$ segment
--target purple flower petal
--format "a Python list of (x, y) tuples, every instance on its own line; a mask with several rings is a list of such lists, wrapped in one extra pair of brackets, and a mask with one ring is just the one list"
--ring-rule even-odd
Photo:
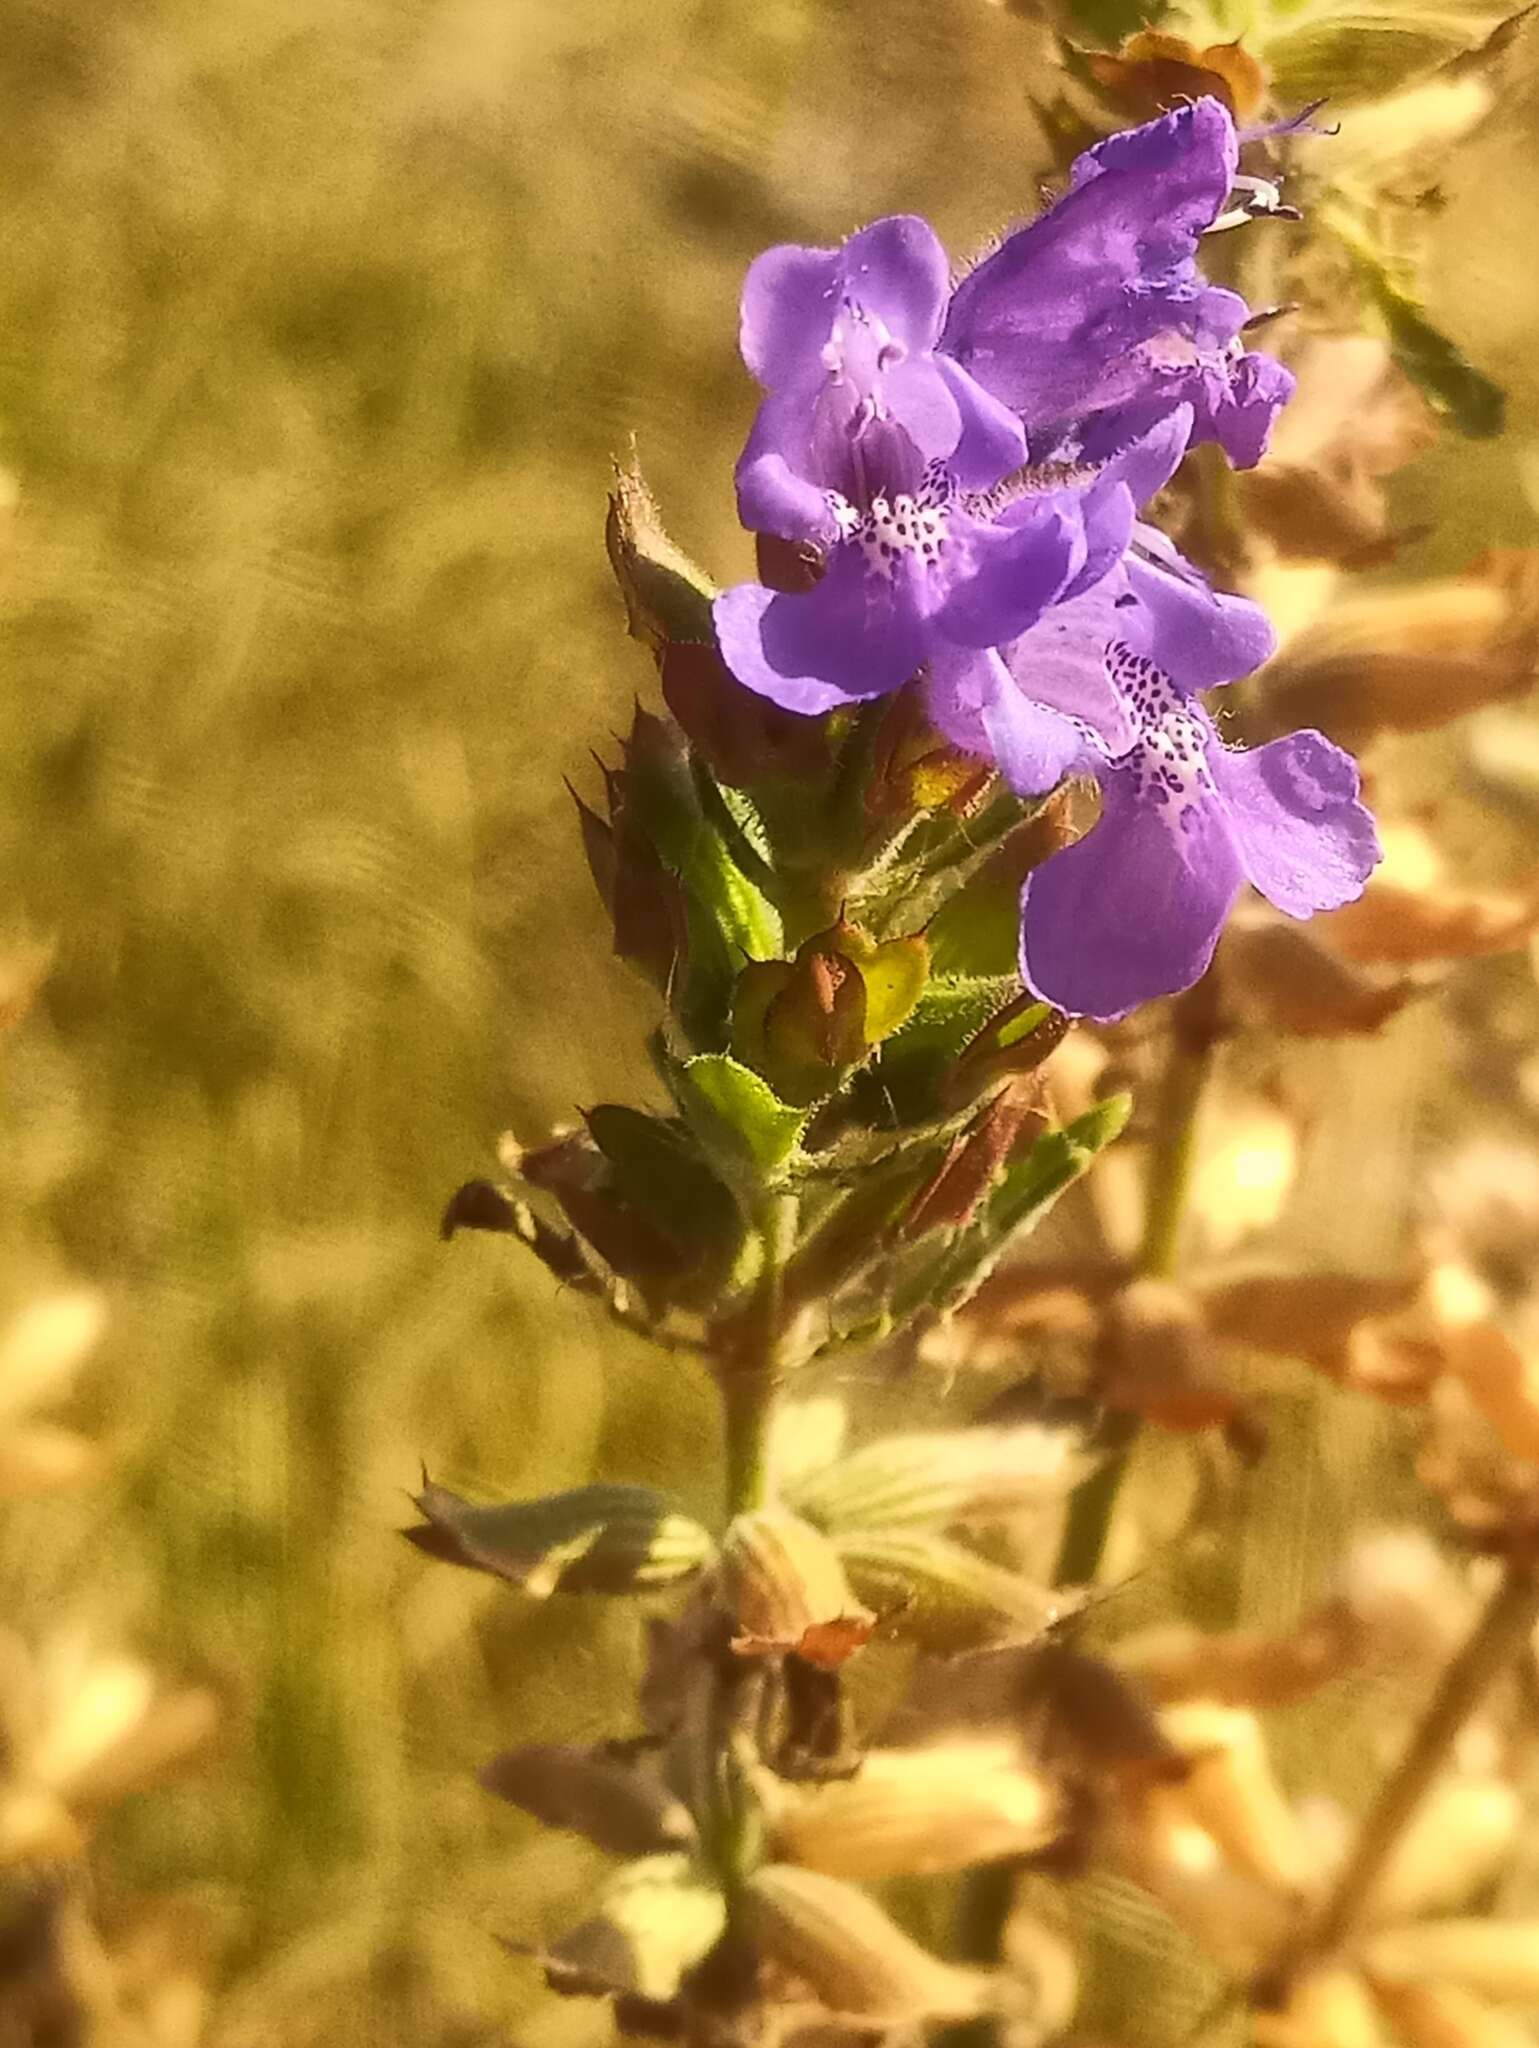
[(949, 382), (936, 362), (921, 358), (911, 358), (896, 364), (883, 374), (882, 395), (886, 411), (907, 436), (917, 453), (926, 460), (950, 457), (963, 431), (961, 410)]
[(1194, 440), (1216, 439), (1235, 468), (1253, 468), (1265, 451), (1274, 420), (1295, 389), (1296, 381), (1292, 373), (1275, 359), (1256, 351), (1240, 355), (1229, 367), (1216, 398), (1210, 393), (1204, 406), (1199, 406)]
[(824, 578), (809, 591), (793, 594), (773, 592), (754, 582), (735, 586), (715, 599), (713, 614), (720, 652), (737, 681), (791, 711), (816, 715), (847, 702), (885, 694), (899, 687), (920, 666), (927, 649), (923, 578), (905, 564), (892, 579), (871, 572), (859, 548), (845, 545), (834, 551)]
[(1136, 435), (1111, 449), (1103, 461), (1097, 482), (1124, 482), (1137, 508), (1146, 504), (1174, 475), (1187, 450), (1193, 426), (1192, 407), (1183, 404), (1160, 414)]
[(1004, 663), (1018, 694), (1076, 721), (1095, 734), (1101, 750), (1108, 756), (1121, 755), (1136, 743), (1137, 732), (1128, 708), (1107, 666), (1108, 649), (1122, 637), (1127, 613), (1118, 598), (1125, 596), (1125, 580), (1120, 574), (1107, 577), (1093, 589), (1072, 600), (1052, 606), (1041, 621), (1004, 651)]
[(930, 224), (916, 215), (898, 215), (881, 219), (848, 239), (841, 252), (840, 279), (845, 296), (882, 323), (890, 337), (911, 355), (927, 353), (939, 338), (949, 287), (949, 263), (944, 249)]
[(965, 489), (988, 489), (1028, 461), (1028, 446), (1025, 431), (1016, 414), (986, 391), (947, 356), (934, 357), (934, 368), (946, 379), (958, 408), (961, 425), (960, 436), (949, 456), (948, 466), (958, 485)]
[(1022, 897), (1021, 973), (1031, 992), (1069, 1013), (1113, 1022), (1141, 1004), (1192, 985), (1206, 970), (1225, 919), (1243, 881), (1240, 859), (1223, 810), (1214, 799), (1159, 804), (1150, 798), (1138, 767), (1120, 766), (1103, 772), (1101, 817), (1085, 836), (1028, 876)]
[(1238, 164), (1238, 141), (1232, 118), (1220, 101), (1205, 97), (1134, 128), (1118, 131), (1079, 155), (1071, 169), (1070, 192), (1079, 192), (1097, 180), (1116, 174), (1136, 185), (1157, 183), (1165, 212), (1163, 244), (1158, 240), (1159, 224), (1149, 229), (1149, 248), (1163, 251), (1167, 262), (1176, 263), (1190, 242), (1215, 219), (1230, 191)]
[(746, 366), (765, 388), (772, 391), (803, 380), (816, 369), (837, 308), (841, 251), (785, 245), (770, 248), (753, 261), (746, 276), (741, 302), (740, 347)]
[(1204, 291), (1192, 262), (1198, 237), (1224, 206), (1238, 159), (1233, 124), (1217, 100), (1203, 99), (1137, 129), (1113, 136), (1077, 161), (1068, 195), (1013, 235), (958, 286), (947, 315), (942, 346), (986, 388), (1021, 412), (1029, 425), (1073, 417), (1113, 364), (1169, 327), (1190, 324), (1192, 304)]
[(946, 550), (939, 569), (947, 593), (935, 614), (935, 629), (944, 640), (975, 648), (995, 648), (1013, 640), (1033, 626), (1083, 560), (1084, 540), (1077, 509), (1052, 502), (1034, 508), (1031, 516), (1011, 525), (980, 520), (958, 509), (949, 514)]
[(1214, 780), (1227, 804), (1246, 877), (1276, 907), (1295, 919), (1341, 906), (1357, 898), (1382, 854), (1372, 816), (1358, 800), (1359, 778), (1353, 759), (1315, 730), (1302, 730), (1248, 752), (1233, 752), (1215, 745), (1208, 756)]
[(953, 745), (994, 763), (1011, 788), (1024, 795), (1042, 795), (1088, 764), (1092, 751), (1082, 731), (1068, 717), (1026, 697), (1018, 688), (997, 651), (944, 649), (931, 656), (925, 698), (932, 722)]
[(1124, 624), (1121, 636), (1172, 676), (1184, 694), (1206, 689), (1251, 673), (1269, 659), (1276, 646), (1275, 634), (1262, 608), (1247, 599), (1215, 591), (1157, 530), (1141, 525), (1134, 530), (1138, 551), (1127, 557), (1128, 588), (1139, 602)]
[(773, 394), (761, 403), (735, 473), (739, 518), (749, 531), (827, 546), (837, 535), (837, 525), (826, 489), (810, 479), (816, 467), (809, 443), (816, 416), (813, 409), (793, 395)]

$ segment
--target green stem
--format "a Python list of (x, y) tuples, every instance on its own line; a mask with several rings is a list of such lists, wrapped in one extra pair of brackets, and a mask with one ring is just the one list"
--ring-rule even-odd
[[(1202, 1105), (1222, 1027), (1216, 978), (1210, 973), (1179, 998), (1173, 1009), (1171, 1046), (1156, 1105), (1146, 1185), (1144, 1229), (1135, 1267), (1140, 1277), (1167, 1280), (1176, 1274)], [(1057, 1585), (1092, 1584), (1099, 1571), (1120, 1488), (1138, 1430), (1138, 1417), (1126, 1412), (1106, 1417), (1096, 1446), (1105, 1455), (1094, 1473), (1076, 1490), (1070, 1502), (1055, 1577)]]
[(1304, 1953), (1320, 1955), (1338, 1946), (1363, 1919), (1388, 1863), (1461, 1732), (1496, 1679), (1509, 1667), (1539, 1622), (1539, 1571), (1514, 1565), (1507, 1570), (1466, 1643), (1445, 1670), (1403, 1756), (1383, 1786), (1365, 1820), (1353, 1852), (1308, 1935)]
[(796, 1239), (797, 1204), (794, 1196), (778, 1194), (767, 1197), (759, 1219), (764, 1261), (747, 1328), (730, 1361), (723, 1361), (720, 1377), (724, 1418), (728, 1518), (765, 1506), (770, 1490), (769, 1441), (781, 1376), (784, 1339), (784, 1274)]
[(1182, 1230), (1197, 1139), (1201, 1104), (1211, 1072), (1221, 1026), (1216, 978), (1210, 973), (1179, 998), (1173, 1008), (1171, 1050), (1156, 1106), (1146, 1188), (1144, 1228), (1136, 1267), (1143, 1277), (1170, 1279), (1177, 1270)]
[[(1222, 1028), (1216, 979), (1210, 974), (1179, 998), (1174, 1007), (1172, 1044), (1157, 1103), (1146, 1187), (1145, 1224), (1135, 1270), (1144, 1278), (1169, 1279), (1176, 1270), (1201, 1106)], [(1090, 1585), (1098, 1575), (1122, 1483), (1138, 1431), (1138, 1417), (1128, 1412), (1105, 1417), (1096, 1443), (1103, 1456), (1097, 1468), (1070, 1498), (1053, 1581), (1057, 1586)], [(956, 1947), (959, 1958), (989, 1964), (998, 1960), (1015, 1889), (1014, 1872), (1006, 1865), (969, 1872), (961, 1884), (956, 1921)], [(946, 2031), (939, 2048), (989, 2048), (998, 2031), (993, 2020), (979, 2020)]]

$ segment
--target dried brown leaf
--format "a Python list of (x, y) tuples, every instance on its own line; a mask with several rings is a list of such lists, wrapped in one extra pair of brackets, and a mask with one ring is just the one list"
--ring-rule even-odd
[(1371, 881), (1358, 901), (1316, 920), (1316, 931), (1333, 952), (1352, 962), (1412, 965), (1435, 960), (1465, 958), (1513, 950), (1525, 945), (1539, 927), (1539, 888), (1527, 894), (1430, 889), (1416, 890), (1386, 879)]
[(1318, 932), (1272, 920), (1236, 923), (1225, 933), (1218, 956), (1224, 988), (1245, 1021), (1268, 1030), (1299, 1037), (1366, 1035), (1378, 1030), (1422, 989), (1405, 977), (1387, 981), (1366, 973), (1323, 943)]

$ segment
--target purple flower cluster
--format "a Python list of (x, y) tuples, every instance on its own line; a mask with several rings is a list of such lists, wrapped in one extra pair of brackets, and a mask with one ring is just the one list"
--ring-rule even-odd
[(752, 264), (743, 293), (741, 349), (765, 394), (736, 472), (740, 516), (749, 530), (817, 548), (823, 574), (796, 594), (743, 583), (715, 602), (721, 653), (740, 682), (791, 711), (812, 715), (891, 692), (922, 674), (931, 719), (954, 744), (991, 762), (1020, 794), (1041, 795), (1070, 775), (1096, 779), (1102, 815), (1087, 835), (1032, 874), (1023, 899), (1021, 972), (1035, 993), (1070, 1012), (1109, 1020), (1198, 978), (1244, 881), (1293, 917), (1337, 906), (1358, 894), (1379, 853), (1351, 760), (1317, 732), (1300, 732), (1246, 754), (1225, 747), (1196, 694), (1257, 668), (1274, 645), (1265, 616), (1249, 601), (1216, 593), (1138, 513), (1197, 442), (1216, 441), (1236, 466), (1254, 464), (1293, 381), (1281, 364), (1244, 348), (1245, 302), (1203, 280), (1194, 260), (1198, 239), (1224, 211), (1237, 176), (1238, 140), (1226, 109), (1208, 98), (1102, 143), (1077, 160), (1067, 193), (951, 288), (945, 252), (927, 223), (908, 215), (877, 221), (834, 250), (778, 246)]

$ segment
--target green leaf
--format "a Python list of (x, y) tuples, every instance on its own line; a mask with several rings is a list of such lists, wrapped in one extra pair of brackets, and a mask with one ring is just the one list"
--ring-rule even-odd
[(920, 1530), (863, 1528), (834, 1532), (834, 1542), (857, 1588), (879, 1611), (902, 1599), (902, 1623), (910, 1633), (933, 1646), (959, 1646), (997, 1635), (1005, 1624), (1038, 1632), (1050, 1626), (1062, 1610), (1051, 1591), (940, 1534)]
[(1008, 1168), (977, 1218), (957, 1235), (944, 1253), (913, 1271), (894, 1292), (889, 1309), (895, 1324), (919, 1312), (946, 1312), (960, 1305), (977, 1289), (1009, 1244), (1041, 1221), (1064, 1191), (1090, 1166), (1099, 1152), (1122, 1132), (1131, 1109), (1131, 1097), (1121, 1094), (1099, 1104), (1066, 1127), (1043, 1133), (1025, 1157)]
[(929, 948), (923, 936), (918, 934), (893, 939), (876, 946), (868, 953), (855, 956), (866, 990), (865, 1042), (874, 1046), (893, 1036), (911, 1017), (924, 991), (929, 975)]
[(657, 652), (670, 641), (709, 642), (713, 639), (711, 604), (716, 592), (711, 580), (674, 544), (664, 529), (658, 507), (634, 460), (628, 470), (617, 468), (606, 524), (606, 548), (625, 603), (629, 632)]
[(622, 1104), (598, 1104), (584, 1114), (591, 1136), (612, 1167), (620, 1194), (628, 1203), (646, 1208), (670, 1236), (685, 1244), (707, 1240), (713, 1244), (737, 1235), (737, 1217), (730, 1193), (704, 1159), (691, 1132), (675, 1123)]
[(762, 1077), (727, 1054), (705, 1054), (690, 1060), (675, 1070), (683, 1111), (708, 1153), (737, 1185), (742, 1186), (745, 1175), (756, 1184), (779, 1177), (795, 1153), (806, 1119), (805, 1112), (782, 1103)]
[(720, 830), (705, 816), (683, 738), (662, 722), (638, 711), (624, 757), (626, 800), (666, 866), (679, 877), (692, 901), (705, 910), (724, 941), (744, 956), (760, 959), (780, 954), (783, 928), (776, 908), (737, 865)]
[(634, 1593), (676, 1584), (696, 1574), (715, 1554), (707, 1530), (676, 1510), (664, 1496), (644, 1487), (596, 1484), (541, 1498), (480, 1508), (426, 1479), (415, 1501), (425, 1524), (402, 1532), (427, 1555), (500, 1577), (538, 1599), (556, 1592)]
[(1505, 420), (1506, 400), (1503, 389), (1468, 362), (1453, 341), (1436, 328), (1411, 294), (1392, 275), (1383, 258), (1355, 230), (1333, 215), (1327, 222), (1347, 248), (1360, 285), (1383, 321), (1391, 350), (1398, 365), (1426, 395), (1433, 407), (1469, 438), (1489, 438), (1501, 432)]
[(837, 1461), (803, 1475), (785, 1490), (790, 1505), (838, 1539), (856, 1531), (941, 1530), (960, 1525), (994, 1522), (1060, 1500), (1083, 1475), (1083, 1465), (1074, 1455), (1066, 1432), (1032, 1424), (914, 1433), (876, 1439)]
[(694, 1821), (680, 1799), (656, 1776), (604, 1752), (541, 1744), (505, 1751), (477, 1772), (478, 1782), (487, 1790), (548, 1826), (577, 1832), (610, 1854), (638, 1857), (689, 1847), (697, 1837)]
[(930, 978), (904, 1026), (886, 1041), (869, 1075), (862, 1082), (863, 1099), (881, 1107), (885, 1121), (907, 1124), (933, 1116), (941, 1110), (944, 1081), (963, 1050), (990, 1019), (1019, 995), (1019, 983), (1011, 976), (948, 976)]
[(687, 1972), (704, 1958), (725, 1933), (727, 1908), (723, 1893), (693, 1857), (680, 1853), (647, 1857), (622, 1869), (600, 1895), (597, 1914), (562, 1936), (540, 1955), (556, 1990), (580, 1993), (628, 1995), (660, 2003), (675, 1996)]
[(1399, 0), (1399, 4), (1380, 9), (1335, 10), (1266, 38), (1262, 52), (1279, 104), (1300, 105), (1323, 98), (1338, 106), (1381, 100), (1402, 86), (1473, 49), (1503, 22), (1503, 8), (1415, 4), (1417, 0)]

